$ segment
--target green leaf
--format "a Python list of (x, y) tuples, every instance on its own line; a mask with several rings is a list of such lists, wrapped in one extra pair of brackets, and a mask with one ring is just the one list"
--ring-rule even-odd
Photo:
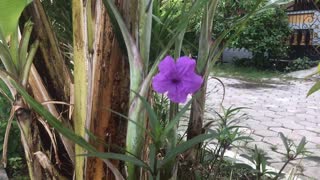
[(213, 134), (201, 134), (177, 146), (170, 151), (168, 153), (161, 162), (159, 168), (163, 167), (165, 165), (178, 155), (191, 148), (195, 145), (196, 145), (208, 139), (214, 138), (217, 135)]
[(15, 32), (15, 30), (17, 27), (19, 18), (22, 12), (27, 5), (33, 1), (31, 0), (1, 0), (0, 3), (0, 30), (1, 28), (3, 32), (5, 37), (9, 36), (10, 35)]
[(11, 35), (9, 45), (10, 43), (10, 47), (9, 48), (12, 60), (19, 74), (19, 71), (20, 73), (19, 68), (20, 64), (19, 63), (18, 50), (19, 52), (19, 33), (20, 33), (18, 29), (18, 25), (15, 29), (15, 30)]
[(132, 91), (141, 101), (144, 107), (145, 107), (149, 117), (151, 129), (153, 134), (155, 137), (159, 137), (160, 134), (157, 133), (159, 133), (158, 130), (161, 129), (160, 121), (158, 119), (156, 113), (153, 109), (151, 105), (147, 102), (146, 98), (143, 97), (137, 93), (133, 91)]
[(150, 144), (149, 149), (150, 150), (149, 157), (150, 166), (152, 170), (152, 172), (155, 172), (156, 168), (155, 170), (154, 168), (157, 162), (154, 160), (158, 157), (155, 156), (157, 156), (156, 149), (154, 144)]
[(287, 139), (282, 132), (279, 132), (280, 138), (281, 138), (287, 152), (288, 154), (290, 151), (290, 150)]
[(314, 93), (315, 92), (320, 90), (320, 81), (318, 82), (316, 82), (309, 91), (307, 95), (307, 97)]
[[(127, 28), (125, 23), (119, 12), (114, 4), (111, 0), (103, 0), (103, 2), (106, 8), (113, 25), (113, 27), (121, 31), (122, 36), (125, 43), (128, 55), (129, 60), (130, 72), (130, 89), (134, 91), (138, 91), (142, 80), (143, 74), (143, 66), (141, 58), (139, 52), (138, 48), (135, 43), (128, 29)], [(131, 101), (134, 98), (130, 97)]]
[(254, 139), (248, 136), (241, 136), (239, 137), (238, 137), (233, 140), (234, 142), (237, 141), (245, 141), (250, 140), (250, 141), (254, 140)]
[(17, 69), (16, 69), (14, 64), (10, 53), (5, 42), (0, 42), (0, 58), (6, 70), (13, 75), (17, 77), (18, 77)]
[[(75, 143), (84, 148), (90, 152), (94, 152), (96, 151), (94, 147), (92, 146), (81, 137), (75, 134), (73, 131), (66, 127), (48, 111), (38, 102), (31, 97), (24, 88), (11, 78), (7, 76), (8, 81), (13, 85), (13, 86), (21, 95), (31, 108), (32, 108), (40, 115), (47, 120), (48, 123), (60, 133), (67, 138), (71, 140)], [(2, 77), (7, 77), (2, 72)]]
[(243, 169), (253, 170), (253, 167), (247, 164), (241, 163), (237, 163), (233, 165), (232, 164), (232, 168), (242, 169), (245, 168)]
[[(31, 21), (27, 21), (24, 26), (24, 30), (22, 36), (19, 48), (19, 61), (21, 68), (25, 66), (24, 65), (27, 59), (27, 55), (29, 42), (31, 33), (33, 28), (33, 23)], [(20, 70), (19, 67), (18, 69)]]
[(10, 89), (8, 88), (8, 84), (5, 83), (7, 82), (4, 82), (1, 78), (0, 80), (0, 89), (1, 89), (4, 94), (5, 92), (6, 97), (10, 98), (9, 99), (9, 100), (14, 101), (14, 100), (11, 93), (10, 94)]
[(304, 149), (307, 142), (306, 141), (306, 137), (303, 137), (300, 142), (298, 146), (297, 145), (296, 153), (297, 155), (302, 153)]
[(128, 162), (143, 168), (151, 172), (152, 172), (150, 167), (143, 161), (132, 156), (124, 155), (126, 154), (113, 153), (109, 153), (93, 152), (94, 153), (82, 154), (82, 155), (90, 157), (97, 157), (103, 159), (111, 159), (120, 160), (126, 162)]
[(170, 121), (168, 125), (166, 126), (162, 135), (162, 138), (165, 138), (171, 130), (175, 127), (182, 116), (188, 109), (190, 106), (192, 102), (192, 100), (190, 100), (181, 110), (174, 118), (174, 119)]
[(142, 126), (135, 121), (124, 115), (120, 113), (110, 109), (108, 110), (115, 114), (121, 117), (126, 119), (135, 125), (143, 131), (147, 133), (154, 141), (155, 139), (155, 138), (151, 132), (143, 126)]
[(152, 26), (152, 14), (153, 7), (152, 9), (153, 3), (153, 1), (147, 0), (139, 0), (138, 2), (139, 4), (137, 5), (141, 8), (147, 7), (146, 8), (146, 10), (140, 10), (139, 19), (139, 34), (140, 32), (139, 39), (140, 52), (143, 62), (144, 66), (146, 67), (145, 69), (146, 73), (147, 73), (149, 65), (150, 47), (151, 42)]
[(26, 62), (25, 62), (23, 67), (22, 70), (22, 74), (20, 75), (20, 79), (23, 86), (25, 87), (27, 85), (29, 77), (30, 69), (31, 71), (31, 66), (37, 51), (39, 46), (39, 40), (36, 40), (31, 46), (28, 55)]

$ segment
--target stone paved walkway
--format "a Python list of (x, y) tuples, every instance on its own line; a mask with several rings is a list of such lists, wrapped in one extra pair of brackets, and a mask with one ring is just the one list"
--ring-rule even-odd
[[(225, 107), (233, 106), (250, 108), (243, 111), (249, 115), (249, 119), (241, 122), (240, 125), (250, 126), (250, 130), (246, 133), (250, 133), (252, 138), (254, 138), (254, 142), (248, 144), (250, 147), (256, 144), (267, 153), (271, 160), (269, 161), (271, 166), (280, 169), (283, 164), (283, 155), (274, 151), (286, 152), (285, 151), (278, 133), (282, 132), (291, 139), (298, 143), (303, 136), (307, 137), (308, 144), (306, 145), (307, 149), (315, 154), (312, 155), (320, 156), (320, 93), (316, 93), (306, 99), (306, 94), (314, 82), (310, 81), (302, 80), (279, 81), (276, 83), (267, 83), (262, 84), (249, 82), (228, 78), (220, 78), (225, 85), (226, 89), (223, 105)], [(313, 160), (306, 160), (296, 162), (284, 170), (288, 171), (295, 165), (302, 175), (299, 178), (306, 179), (320, 179), (320, 162), (318, 158)], [(208, 83), (208, 92), (206, 110), (206, 116), (209, 117), (213, 115), (215, 110), (219, 109), (222, 96), (222, 88), (216, 80), (212, 79)]]

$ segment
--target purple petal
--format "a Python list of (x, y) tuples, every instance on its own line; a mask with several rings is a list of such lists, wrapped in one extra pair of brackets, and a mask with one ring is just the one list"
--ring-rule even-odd
[(164, 93), (173, 88), (171, 87), (174, 86), (171, 81), (165, 73), (159, 73), (155, 76), (154, 77), (152, 81), (153, 88), (156, 92), (160, 93)]
[(179, 87), (177, 87), (173, 90), (168, 92), (168, 98), (175, 103), (185, 103), (187, 99), (188, 93), (184, 92), (181, 88), (182, 87), (177, 86)]
[(201, 88), (201, 86), (203, 82), (203, 78), (195, 73), (193, 72), (191, 73), (189, 73), (185, 75), (182, 79), (182, 84), (183, 90), (187, 93), (194, 93)]
[(159, 71), (162, 72), (171, 72), (175, 71), (175, 65), (176, 67), (174, 59), (170, 56), (167, 56), (159, 63), (158, 68), (159, 66)]
[(183, 75), (190, 72), (194, 72), (195, 70), (196, 63), (194, 59), (188, 57), (188, 56), (185, 56), (178, 58), (176, 64), (177, 73), (182, 77), (185, 76)]

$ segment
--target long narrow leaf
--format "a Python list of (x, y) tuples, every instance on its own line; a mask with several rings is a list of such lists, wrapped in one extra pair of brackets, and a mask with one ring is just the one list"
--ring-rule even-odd
[(320, 81), (318, 82), (316, 82), (308, 92), (307, 95), (307, 97), (314, 93), (315, 93), (315, 92), (320, 90)]
[(6, 70), (13, 75), (17, 77), (18, 76), (17, 71), (17, 69), (16, 69), (12, 59), (11, 56), (10, 52), (8, 50), (4, 44), (5, 43), (7, 42), (0, 42), (0, 58), (3, 64), (4, 65)]
[(135, 157), (122, 154), (116, 153), (107, 153), (93, 152), (95, 153), (83, 154), (84, 155), (90, 157), (98, 157), (102, 159), (111, 159), (120, 160), (125, 162), (129, 162), (145, 169), (151, 172), (151, 168), (143, 161), (136, 158)]
[(287, 152), (288, 154), (290, 150), (287, 139), (282, 132), (279, 132), (280, 137), (284, 145)]
[(174, 118), (174, 119), (169, 122), (169, 124), (165, 127), (164, 132), (162, 135), (162, 138), (166, 137), (172, 128), (173, 129), (175, 127), (182, 116), (188, 109), (190, 106), (192, 102), (192, 100), (190, 100), (181, 110)]
[(303, 151), (307, 142), (306, 141), (306, 137), (303, 137), (300, 142), (298, 146), (297, 145), (296, 154), (301, 154)]
[[(121, 16), (113, 2), (110, 0), (103, 0), (103, 2), (106, 7), (108, 13), (110, 17), (113, 22), (113, 26), (116, 26), (121, 32), (127, 49), (129, 61), (130, 69), (130, 89), (134, 91), (138, 90), (142, 80), (144, 69), (143, 71), (143, 66), (141, 58), (137, 47), (129, 31), (126, 26), (124, 21)], [(130, 99), (132, 100), (132, 96)]]
[(64, 127), (64, 125), (49, 112), (38, 102), (31, 97), (24, 88), (11, 78), (7, 76), (10, 82), (22, 96), (31, 107), (40, 115), (46, 119), (48, 123), (60, 133), (69, 139), (76, 143), (90, 152), (94, 152), (96, 151), (94, 147), (92, 146), (81, 137), (77, 135), (71, 130), (68, 128)]
[[(29, 43), (30, 38), (33, 27), (33, 23), (31, 21), (27, 21), (25, 24), (24, 29), (22, 36), (22, 37), (19, 48), (19, 63), (21, 67), (22, 68), (26, 62), (27, 58), (27, 54)], [(19, 67), (18, 70), (20, 70)]]
[(14, 32), (15, 32), (15, 28), (17, 27), (19, 18), (23, 10), (28, 4), (32, 2), (32, 0), (1, 0), (0, 3), (0, 30), (1, 28), (3, 32), (5, 37), (9, 36), (10, 35)]
[(161, 128), (160, 122), (157, 117), (156, 113), (153, 109), (151, 105), (148, 103), (146, 99), (137, 93), (133, 91), (134, 94), (139, 98), (143, 105), (146, 109), (147, 113), (148, 113), (151, 127), (152, 130), (154, 135), (156, 135), (156, 131)]
[(21, 77), (21, 82), (24, 87), (26, 86), (28, 81), (29, 75), (31, 68), (32, 63), (34, 59), (36, 53), (39, 46), (39, 41), (37, 40), (31, 45), (30, 50), (28, 56), (22, 70), (22, 73), (20, 79)]
[(163, 167), (165, 165), (178, 155), (184, 152), (189, 149), (195, 145), (200, 143), (208, 139), (214, 138), (217, 135), (213, 134), (201, 134), (179, 145), (170, 151), (168, 153), (161, 162), (159, 168)]

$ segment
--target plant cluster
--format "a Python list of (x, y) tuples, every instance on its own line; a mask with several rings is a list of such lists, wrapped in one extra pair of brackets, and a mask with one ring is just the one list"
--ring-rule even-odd
[(285, 69), (286, 72), (290, 72), (295, 71), (308, 69), (316, 65), (316, 62), (312, 61), (307, 57), (302, 57), (304, 58), (298, 58), (289, 63)]

